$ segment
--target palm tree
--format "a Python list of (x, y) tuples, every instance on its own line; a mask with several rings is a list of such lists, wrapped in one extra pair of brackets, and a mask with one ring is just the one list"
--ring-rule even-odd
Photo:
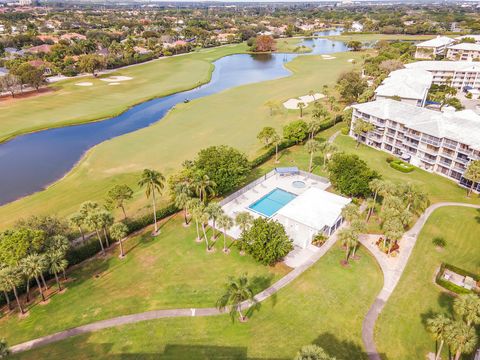
[(448, 331), (447, 342), (455, 354), (454, 360), (459, 360), (463, 353), (468, 353), (472, 352), (475, 348), (478, 338), (474, 327), (468, 325), (462, 321), (456, 321), (451, 323), (448, 327)]
[(218, 221), (218, 225), (223, 231), (223, 244), (224, 242), (223, 251), (224, 253), (228, 253), (229, 250), (226, 245), (226, 232), (232, 227), (234, 223), (232, 219), (227, 215), (224, 213), (218, 217), (217, 223)]
[(310, 155), (309, 166), (309, 172), (312, 172), (313, 168), (313, 157), (314, 153), (320, 150), (320, 144), (317, 140), (311, 139), (307, 141), (305, 145), (307, 151)]
[(157, 191), (160, 195), (162, 189), (164, 188), (164, 184), (165, 178), (161, 173), (155, 170), (144, 169), (140, 179), (138, 183), (139, 186), (145, 188), (145, 192), (147, 199), (150, 198), (150, 194), (152, 197), (153, 210), (154, 220), (154, 233), (157, 234), (158, 232), (158, 227), (156, 217), (156, 199), (155, 194)]
[(401, 190), (402, 196), (407, 204), (407, 210), (412, 209), (413, 212), (423, 212), (428, 206), (428, 195), (421, 189), (418, 186), (411, 183), (406, 183)]
[(275, 132), (272, 136), (271, 140), (272, 142), (275, 146), (275, 163), (278, 163), (278, 147), (282, 139), (279, 135)]
[(218, 309), (223, 310), (229, 305), (230, 310), (229, 312), (233, 322), (237, 312), (241, 321), (245, 321), (247, 318), (243, 315), (241, 307), (242, 303), (246, 301), (254, 302), (254, 295), (250, 284), (247, 276), (248, 275), (244, 274), (237, 278), (230, 277), (225, 287), (225, 292), (218, 300), (216, 305)]
[(200, 213), (204, 210), (201, 209), (205, 206), (204, 205), (198, 198), (193, 198), (188, 201), (187, 206), (188, 211), (191, 213), (192, 217), (195, 221), (196, 225), (197, 237), (196, 241), (200, 241), (201, 237), (200, 238), (199, 227), (199, 221), (198, 223)]
[(26, 297), (25, 302), (28, 304), (30, 301), (30, 281), (33, 277), (30, 272), (30, 265), (27, 261), (25, 257), (19, 261), (19, 269), (21, 273), (24, 278), (26, 285)]
[(177, 208), (183, 209), (184, 213), (184, 219), (185, 225), (189, 225), (187, 214), (187, 205), (190, 199), (191, 199), (189, 195), (186, 192), (180, 191), (181, 187), (177, 187), (175, 188), (174, 197), (174, 203)]
[(85, 218), (91, 213), (99, 210), (100, 208), (99, 204), (95, 202), (91, 201), (87, 201), (83, 203), (82, 203), (79, 210), (79, 213)]
[(348, 229), (347, 228), (339, 230), (338, 235), (337, 235), (340, 242), (345, 248), (346, 254), (345, 262), (348, 263), (350, 252), (351, 247), (356, 245), (358, 242), (356, 235), (352, 229)]
[(465, 294), (455, 298), (453, 306), (455, 313), (459, 315), (464, 319), (468, 326), (480, 324), (480, 297), (475, 294)]
[(332, 155), (332, 153), (336, 152), (338, 148), (335, 144), (328, 141), (323, 141), (325, 142), (320, 143), (320, 149), (319, 149), (323, 154), (323, 167), (325, 168), (327, 162), (327, 158)]
[(249, 212), (243, 211), (245, 212), (240, 212), (236, 215), (235, 219), (235, 223), (240, 229), (242, 234), (244, 232), (252, 225), (253, 221), (253, 217)]
[(360, 214), (359, 207), (353, 203), (350, 203), (342, 208), (341, 213), (342, 217), (349, 223), (351, 224), (354, 220), (356, 220), (360, 218)]
[(309, 96), (311, 96), (314, 102), (316, 100), (314, 94), (315, 96), (315, 94), (314, 90), (309, 90)]
[(219, 217), (223, 214), (223, 210), (221, 206), (217, 203), (215, 202), (210, 202), (212, 203), (208, 204), (205, 210), (208, 215), (210, 220), (212, 220), (212, 239), (213, 241), (216, 237), (216, 222)]
[(427, 329), (434, 337), (436, 342), (440, 341), (440, 344), (436, 352), (435, 360), (439, 360), (445, 340), (447, 336), (447, 332), (449, 327), (451, 323), (451, 319), (442, 314), (440, 314), (432, 318), (427, 320)]
[(65, 255), (63, 252), (59, 251), (53, 251), (47, 254), (48, 264), (48, 268), (49, 272), (55, 276), (56, 281), (59, 291), (62, 291), (62, 289), (58, 274), (66, 269), (68, 265), (68, 261), (65, 259)]
[(24, 269), (24, 273), (28, 274), (29, 281), (32, 277), (36, 280), (37, 286), (42, 298), (42, 302), (46, 300), (44, 294), (40, 281), (40, 276), (45, 272), (47, 268), (47, 264), (44, 257), (38, 254), (31, 254), (26, 257), (22, 260), (23, 264), (22, 265)]
[(8, 282), (7, 283), (6, 272), (8, 271), (6, 267), (0, 267), (0, 291), (2, 291), (7, 304), (8, 309), (10, 310), (12, 309), (10, 299), (8, 293), (10, 290), (10, 286)]
[(314, 139), (315, 135), (321, 128), (321, 122), (316, 120), (313, 120), (307, 123), (309, 136), (309, 139)]
[(209, 251), (210, 249), (208, 238), (206, 234), (206, 232), (205, 223), (208, 222), (209, 216), (204, 205), (202, 202), (202, 206), (197, 206), (194, 210), (193, 216), (196, 222), (197, 230), (197, 240), (201, 239), (199, 232), (198, 225), (200, 224), (201, 226), (205, 241), (206, 245), (206, 250)]
[(80, 213), (79, 212), (74, 214), (69, 218), (69, 223), (73, 226), (78, 228), (82, 237), (83, 241), (85, 241), (85, 236), (82, 227), (83, 226), (85, 221), (85, 217)]
[(471, 161), (467, 168), (463, 175), (466, 179), (470, 180), (472, 183), (468, 191), (468, 196), (470, 196), (473, 190), (476, 183), (480, 183), (480, 160)]
[(124, 223), (120, 222), (111, 225), (110, 230), (110, 236), (115, 240), (119, 242), (120, 250), (120, 258), (124, 258), (125, 256), (123, 246), (123, 240), (128, 234), (128, 228)]
[(9, 290), (9, 291), (13, 291), (17, 304), (20, 310), (21, 314), (25, 313), (24, 309), (19, 299), (17, 288), (20, 284), (22, 281), (22, 276), (20, 270), (16, 267), (7, 267), (9, 268), (5, 268), (5, 271), (3, 275), (4, 279), (4, 280), (8, 286)]
[(11, 353), (11, 352), (8, 346), (7, 342), (5, 338), (1, 338), (3, 339), (0, 339), (0, 359), (5, 359), (9, 357)]
[(102, 226), (102, 218), (99, 211), (95, 211), (95, 212), (88, 214), (85, 220), (85, 222), (90, 229), (95, 230), (98, 240), (100, 244), (102, 254), (105, 255), (105, 251), (102, 239), (100, 235), (100, 231), (99, 230)]
[(303, 108), (305, 107), (305, 103), (301, 102), (298, 102), (297, 104), (297, 108), (300, 109), (300, 118), (303, 118)]
[(207, 202), (208, 196), (209, 194), (213, 196), (215, 192), (216, 183), (210, 179), (208, 175), (204, 174), (204, 175), (197, 176), (194, 181), (194, 187), (198, 197), (205, 203)]
[(114, 222), (114, 218), (112, 214), (109, 211), (105, 210), (101, 210), (99, 213), (99, 217), (101, 222), (101, 226), (103, 229), (103, 231), (107, 247), (109, 247), (110, 246), (108, 237), (107, 228), (111, 226)]
[(363, 136), (363, 134), (367, 134), (367, 136), (370, 131), (374, 130), (375, 126), (369, 122), (362, 119), (357, 119), (354, 124), (353, 127), (353, 131), (356, 136), (357, 134), (357, 139), (356, 137), (357, 143), (356, 145), (357, 149), (360, 144), (361, 140), (361, 136)]

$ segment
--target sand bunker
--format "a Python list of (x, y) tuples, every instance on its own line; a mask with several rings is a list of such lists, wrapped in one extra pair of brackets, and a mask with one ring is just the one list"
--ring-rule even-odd
[(328, 55), (321, 55), (324, 60), (331, 60), (337, 58), (335, 57)]
[(312, 95), (307, 95), (301, 96), (298, 98), (294, 98), (290, 99), (283, 103), (283, 106), (288, 109), (298, 109), (298, 103), (302, 102), (303, 103), (305, 104), (304, 108), (308, 106), (308, 104), (317, 100), (325, 97), (325, 95), (318, 93), (316, 93)]
[(347, 61), (351, 63), (355, 61), (354, 59), (348, 59)]
[(77, 86), (82, 86), (84, 87), (91, 86), (94, 84), (90, 82), (81, 82), (74, 84)]
[(117, 83), (123, 81), (128, 81), (133, 79), (132, 77), (122, 76), (111, 76), (107, 78), (105, 78), (99, 79), (106, 82)]
[(112, 82), (114, 83), (110, 83), (107, 85), (112, 86), (120, 85), (120, 83), (118, 82)]

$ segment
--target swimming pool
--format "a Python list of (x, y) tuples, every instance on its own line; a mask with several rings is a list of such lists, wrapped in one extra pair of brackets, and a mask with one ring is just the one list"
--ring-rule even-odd
[(266, 217), (271, 217), (279, 210), (291, 201), (296, 197), (296, 195), (278, 188), (276, 188), (249, 206), (249, 209), (262, 215)]

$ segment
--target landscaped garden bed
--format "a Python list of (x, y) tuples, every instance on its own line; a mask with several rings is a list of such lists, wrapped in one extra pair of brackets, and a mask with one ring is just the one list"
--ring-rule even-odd
[(414, 166), (408, 163), (406, 163), (398, 159), (394, 160), (389, 162), (389, 163), (391, 167), (397, 170), (405, 173), (409, 173), (413, 171), (414, 170)]
[(438, 272), (435, 279), (436, 283), (442, 287), (457, 294), (467, 294), (473, 292), (480, 293), (480, 276), (467, 271), (449, 264), (442, 263)]

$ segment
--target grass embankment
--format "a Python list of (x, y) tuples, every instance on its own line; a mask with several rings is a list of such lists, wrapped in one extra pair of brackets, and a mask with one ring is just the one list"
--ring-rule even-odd
[[(179, 168), (181, 163), (187, 159), (192, 159), (199, 150), (211, 145), (228, 144), (245, 152), (252, 157), (263, 151), (256, 137), (259, 131), (265, 126), (273, 126), (280, 131), (287, 122), (298, 118), (298, 110), (288, 111), (281, 106), (271, 117), (269, 108), (264, 104), (270, 100), (280, 103), (290, 98), (308, 94), (309, 90), (321, 91), (323, 84), (333, 84), (340, 73), (357, 66), (347, 61), (351, 58), (360, 59), (362, 53), (337, 53), (334, 60), (325, 60), (318, 56), (307, 56), (299, 57), (286, 65), (293, 73), (291, 77), (237, 87), (221, 93), (192, 101), (187, 104), (180, 104), (161, 121), (144, 129), (107, 141), (90, 150), (79, 164), (64, 178), (45, 190), (1, 207), (0, 212), (0, 227), (5, 228), (19, 218), (34, 214), (56, 214), (64, 216), (73, 213), (84, 200), (102, 200), (109, 188), (115, 183), (126, 183), (135, 189), (134, 200), (128, 205), (128, 213), (145, 212), (144, 206), (149, 203), (137, 185), (138, 176), (144, 168), (155, 168), (167, 176)], [(305, 109), (305, 118), (309, 118), (310, 106)]]
[[(91, 76), (71, 79), (48, 85), (52, 92), (39, 96), (11, 101), (0, 101), (0, 142), (20, 134), (50, 128), (92, 121), (113, 116), (122, 112), (134, 105), (150, 99), (193, 88), (209, 81), (213, 67), (212, 62), (224, 56), (247, 51), (245, 43), (203, 50), (179, 56), (164, 58), (135, 66), (128, 67), (97, 78)], [(131, 80), (121, 82), (116, 86), (110, 86), (108, 82), (99, 79), (113, 75), (131, 77)], [(83, 82), (91, 82), (93, 86), (80, 86), (74, 85)]]
[[(480, 274), (480, 265), (478, 261), (479, 248), (478, 235), (480, 228), (480, 214), (479, 210), (457, 207), (440, 208), (434, 212), (421, 232), (408, 264), (399, 284), (388, 301), (377, 322), (376, 339), (378, 351), (385, 353), (389, 360), (402, 359), (416, 359), (425, 358), (426, 353), (435, 351), (435, 342), (425, 328), (425, 320), (435, 313), (444, 313), (451, 316), (453, 298), (434, 283), (435, 273), (443, 261), (476, 274)], [(437, 249), (431, 242), (436, 237), (440, 237), (446, 240), (446, 247), (442, 250)], [(447, 349), (444, 353), (442, 358), (448, 358)]]
[(97, 257), (76, 267), (68, 276), (73, 280), (67, 284), (68, 289), (65, 293), (52, 295), (49, 304), (32, 306), (27, 318), (20, 320), (16, 314), (0, 319), (0, 333), (12, 344), (84, 324), (117, 316), (156, 309), (202, 307), (213, 307), (220, 296), (228, 276), (238, 276), (246, 272), (255, 284), (255, 292), (259, 292), (288, 272), (288, 268), (280, 264), (276, 267), (268, 267), (258, 264), (249, 256), (240, 256), (235, 248), (228, 256), (222, 252), (223, 240), (221, 236), (217, 240), (215, 253), (206, 253), (205, 244), (195, 242), (196, 234), (195, 225), (185, 228), (181, 225), (182, 217), (179, 214), (165, 223), (159, 236), (152, 239), (149, 229), (125, 242), (128, 255), (123, 261), (118, 258), (118, 249), (114, 249), (107, 258)]
[(276, 46), (277, 47), (276, 52), (283, 53), (308, 53), (313, 52), (311, 48), (307, 46), (301, 46), (299, 45), (303, 42), (304, 38), (294, 37), (296, 38), (281, 38), (277, 39)]
[[(260, 308), (246, 324), (233, 323), (226, 317), (164, 319), (123, 326), (73, 338), (14, 356), (18, 359), (36, 359), (46, 357), (50, 359), (78, 359), (97, 358), (120, 359), (131, 358), (154, 359), (291, 359), (302, 345), (316, 343), (339, 359), (366, 359), (361, 340), (361, 327), (362, 321), (382, 282), (382, 276), (374, 260), (360, 249), (361, 260), (344, 269), (339, 263), (345, 253), (338, 247), (334, 247), (318, 263), (272, 298), (262, 303)], [(221, 272), (214, 272), (223, 280)]]

